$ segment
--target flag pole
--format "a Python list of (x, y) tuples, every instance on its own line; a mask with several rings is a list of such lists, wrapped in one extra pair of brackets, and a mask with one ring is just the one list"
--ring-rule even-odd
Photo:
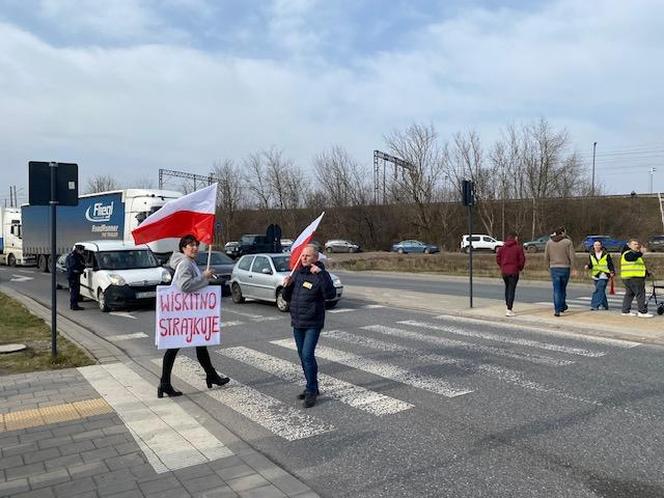
[(207, 262), (207, 266), (206, 271), (209, 271), (210, 268), (211, 258), (212, 243), (211, 242), (208, 246)]

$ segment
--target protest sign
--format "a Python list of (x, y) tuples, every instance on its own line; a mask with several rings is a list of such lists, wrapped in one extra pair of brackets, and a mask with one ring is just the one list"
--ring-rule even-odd
[(221, 291), (220, 286), (208, 286), (197, 291), (188, 293), (180, 291), (176, 286), (157, 286), (155, 337), (155, 343), (158, 349), (181, 348), (186, 347), (219, 345), (221, 341), (220, 325)]

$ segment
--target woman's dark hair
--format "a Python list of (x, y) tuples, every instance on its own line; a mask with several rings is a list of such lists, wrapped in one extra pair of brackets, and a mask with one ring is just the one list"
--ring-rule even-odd
[(182, 237), (179, 242), (179, 252), (183, 252), (184, 247), (192, 243), (194, 243), (198, 246), (200, 244), (198, 240), (192, 235), (187, 235), (183, 237)]

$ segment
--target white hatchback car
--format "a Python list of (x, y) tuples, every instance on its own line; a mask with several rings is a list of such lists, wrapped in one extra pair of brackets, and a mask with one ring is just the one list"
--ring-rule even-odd
[(171, 273), (161, 266), (153, 254), (146, 245), (138, 246), (117, 241), (89, 241), (77, 243), (84, 246), (84, 258), (86, 267), (80, 279), (81, 283), (80, 292), (82, 296), (97, 301), (101, 311), (107, 312), (114, 308), (155, 298), (156, 294), (156, 286), (163, 284), (168, 285), (171, 281)]
[[(472, 234), (472, 242), (473, 250), (488, 250), (496, 252), (499, 247), (503, 246), (503, 242), (485, 234)], [(468, 252), (469, 248), (469, 239), (468, 235), (462, 235), (461, 248), (462, 252)]]

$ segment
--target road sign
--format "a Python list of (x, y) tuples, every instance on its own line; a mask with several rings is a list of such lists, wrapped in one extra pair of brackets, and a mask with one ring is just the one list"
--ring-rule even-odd
[[(66, 206), (74, 206), (78, 205), (78, 165), (74, 163), (65, 163), (49, 162), (29, 161), (29, 171), (28, 200), (30, 205), (50, 205), (51, 201), (55, 201), (57, 205)], [(55, 176), (55, 185), (52, 185), (52, 169)]]

